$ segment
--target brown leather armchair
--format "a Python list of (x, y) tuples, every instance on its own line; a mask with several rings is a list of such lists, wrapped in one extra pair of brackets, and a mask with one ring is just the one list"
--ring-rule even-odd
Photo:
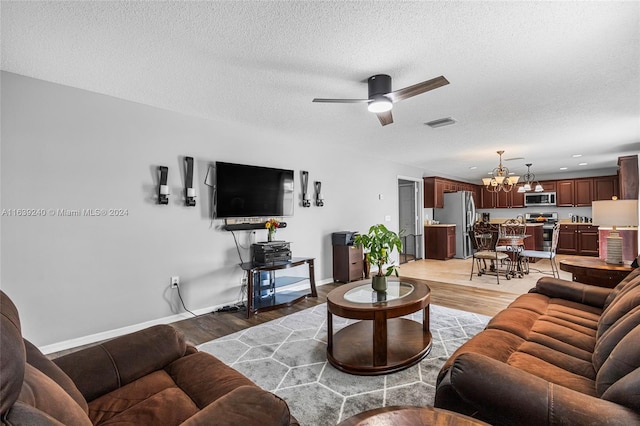
[(297, 425), (296, 420), (291, 416), (286, 402), (275, 395), (261, 389), (247, 378), (209, 354), (199, 352), (187, 343), (179, 332), (167, 325), (154, 326), (56, 359), (52, 362), (22, 336), (18, 311), (10, 299), (0, 290), (0, 414), (4, 425), (89, 425), (96, 424), (169, 425)]

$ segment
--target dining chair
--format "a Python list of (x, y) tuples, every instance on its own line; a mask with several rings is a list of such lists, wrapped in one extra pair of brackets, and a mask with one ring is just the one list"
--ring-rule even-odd
[[(470, 280), (472, 280), (476, 264), (478, 269), (477, 273), (479, 277), (485, 274), (495, 274), (499, 285), (499, 275), (502, 274), (509, 280), (511, 277), (511, 270), (512, 262), (509, 256), (506, 252), (497, 251), (496, 246), (499, 236), (499, 225), (484, 222), (480, 222), (475, 224), (472, 231), (471, 230), (473, 245), (476, 250), (473, 254), (472, 265)], [(487, 268), (487, 261), (491, 262), (489, 268)], [(500, 267), (506, 263), (505, 268)]]
[[(525, 274), (529, 274), (530, 270), (529, 263), (529, 258), (548, 259), (551, 265), (551, 273), (555, 278), (559, 278), (559, 269), (556, 260), (556, 254), (559, 236), (559, 230), (560, 228), (559, 223), (555, 223), (552, 232), (552, 238), (550, 251), (526, 250), (519, 251), (519, 258)], [(540, 271), (539, 272), (548, 274), (550, 272)]]

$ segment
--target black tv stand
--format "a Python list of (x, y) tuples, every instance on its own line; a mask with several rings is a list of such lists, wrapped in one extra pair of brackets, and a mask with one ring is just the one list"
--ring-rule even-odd
[[(285, 306), (290, 306), (310, 296), (317, 297), (314, 268), (314, 258), (296, 257), (289, 261), (277, 262), (266, 264), (257, 264), (250, 262), (245, 262), (240, 264), (241, 268), (248, 272), (247, 305), (247, 318), (261, 311), (266, 311)], [(273, 271), (301, 266), (307, 264), (309, 271), (310, 291), (304, 290), (283, 292), (279, 293), (278, 288), (282, 289), (293, 284), (290, 282), (279, 282), (275, 276), (269, 287), (271, 294), (263, 295), (264, 288), (255, 280), (260, 278), (260, 272), (267, 271), (271, 272)]]

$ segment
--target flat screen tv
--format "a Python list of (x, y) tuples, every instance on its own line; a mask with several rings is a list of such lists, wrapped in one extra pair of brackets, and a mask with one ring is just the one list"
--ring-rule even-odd
[(272, 216), (292, 216), (294, 205), (294, 185), (293, 170), (281, 169), (221, 162), (216, 162), (215, 169), (215, 183), (214, 218), (230, 218)]

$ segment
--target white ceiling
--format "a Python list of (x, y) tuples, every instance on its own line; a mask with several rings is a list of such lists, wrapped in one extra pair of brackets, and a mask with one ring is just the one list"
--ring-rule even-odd
[[(429, 173), (476, 182), (498, 163), (497, 149), (505, 149), (505, 165), (522, 175), (528, 161), (539, 178), (615, 169), (618, 156), (640, 152), (640, 2), (626, 2), (254, 2), (1, 2), (2, 69), (4, 70), (201, 117), (227, 120), (279, 131), (298, 142), (327, 148), (336, 143), (424, 169)], [(367, 77), (381, 73), (392, 75), (394, 90), (444, 74), (451, 84), (393, 105), (394, 123), (383, 128), (363, 104), (312, 104), (312, 98), (367, 98)], [(423, 123), (445, 117), (454, 117), (457, 125), (433, 129)]]

